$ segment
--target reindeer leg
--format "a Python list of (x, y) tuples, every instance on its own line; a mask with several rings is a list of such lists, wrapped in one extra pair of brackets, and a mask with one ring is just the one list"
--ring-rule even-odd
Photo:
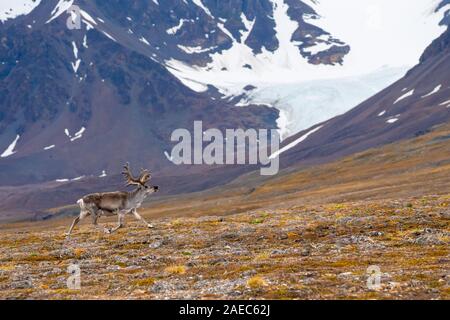
[(73, 229), (78, 223), (80, 221), (80, 217), (78, 215), (73, 221), (73, 222), (70, 227), (68, 233), (67, 231), (66, 236), (70, 236)]
[(126, 212), (127, 211), (118, 211), (117, 216), (118, 214), (118, 222), (117, 226), (110, 230), (110, 233), (112, 233), (116, 231), (124, 226), (124, 222), (123, 222)]
[(155, 227), (151, 224), (146, 222), (146, 220), (140, 215), (139, 214), (135, 208), (134, 210), (133, 208), (132, 213), (137, 220), (141, 221), (149, 228), (153, 228)]
[(82, 211), (79, 216), (75, 218), (69, 230), (66, 235), (69, 236), (70, 236), (73, 229), (78, 223), (90, 214), (88, 211)]
[(92, 218), (94, 227), (101, 230), (105, 233), (109, 234), (110, 232), (110, 230), (108, 228), (100, 226), (97, 221), (100, 216), (98, 213), (102, 210), (99, 210), (95, 213), (97, 214), (92, 215)]

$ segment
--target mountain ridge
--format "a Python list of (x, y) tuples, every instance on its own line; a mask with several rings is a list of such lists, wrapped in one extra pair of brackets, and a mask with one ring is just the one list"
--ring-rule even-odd
[[(199, 191), (227, 183), (244, 174), (254, 170), (254, 166), (231, 166), (226, 168), (202, 166), (174, 166), (163, 153), (171, 149), (170, 134), (176, 128), (192, 128), (193, 120), (202, 120), (205, 128), (280, 128), (280, 111), (274, 107), (250, 102), (243, 107), (239, 96), (225, 95), (210, 84), (206, 92), (197, 92), (167, 69), (166, 60), (152, 56), (158, 49), (149, 34), (140, 33), (139, 24), (152, 26), (146, 8), (152, 4), (139, 1), (131, 3), (114, 2), (119, 7), (100, 5), (98, 1), (63, 1), (50, 0), (41, 3), (28, 14), (7, 20), (0, 25), (2, 44), (0, 48), (0, 149), (4, 150), (0, 159), (0, 187), (1, 211), (9, 214), (12, 209), (21, 217), (44, 217), (47, 209), (72, 203), (85, 193), (123, 188), (119, 168), (129, 160), (133, 167), (146, 167), (152, 170), (157, 184), (164, 185), (161, 194), (178, 194)], [(298, 167), (332, 161), (343, 156), (424, 133), (437, 124), (448, 121), (448, 108), (443, 104), (448, 98), (448, 76), (447, 31), (426, 50), (419, 65), (414, 68), (402, 79), (349, 112), (300, 132), (284, 141), (281, 163), (283, 167)], [(162, 41), (178, 31), (181, 16), (198, 15), (198, 26), (205, 24), (205, 30), (220, 30), (230, 39), (235, 48), (242, 48), (243, 30), (250, 31), (250, 18), (270, 11), (276, 21), (288, 23), (288, 30), (297, 31), (296, 22), (291, 19), (305, 9), (302, 19), (319, 20), (309, 9), (321, 9), (312, 3), (308, 6), (283, 5), (262, 7), (254, 1), (242, 18), (239, 10), (221, 11), (220, 3), (199, 2), (190, 4), (189, 10), (171, 13), (171, 8), (177, 4), (177, 0), (170, 0), (161, 7), (168, 15), (161, 18)], [(70, 30), (65, 27), (68, 15), (64, 12), (71, 4), (81, 4), (82, 30)], [(292, 41), (288, 33), (278, 38), (279, 46)], [(433, 16), (431, 23), (438, 22), (447, 5), (444, 1), (438, 16)], [(335, 37), (325, 31), (317, 33), (315, 39)], [(270, 40), (263, 37), (255, 48), (265, 48), (263, 43)], [(124, 28), (130, 23), (136, 27), (131, 33)], [(222, 15), (231, 15), (228, 28)], [(301, 51), (291, 42), (289, 51), (294, 47), (296, 56)], [(280, 24), (275, 22), (275, 31), (280, 31)], [(131, 10), (118, 10), (122, 4)], [(227, 41), (213, 38), (207, 41)], [(250, 84), (245, 90), (254, 90)], [(318, 66), (310, 63), (311, 69)]]

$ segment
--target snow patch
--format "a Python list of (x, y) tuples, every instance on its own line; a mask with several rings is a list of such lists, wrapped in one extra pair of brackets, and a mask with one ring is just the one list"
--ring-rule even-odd
[(386, 122), (390, 124), (392, 124), (398, 121), (400, 119), (396, 118), (390, 118), (392, 119), (388, 119)]
[(81, 59), (78, 59), (78, 49), (76, 44), (75, 41), (72, 41), (73, 51), (74, 56), (76, 60), (73, 62), (71, 64), (75, 74), (76, 74), (79, 68), (81, 61)]
[(74, 137), (71, 137), (70, 141), (72, 142), (81, 138), (82, 138), (83, 134), (85, 131), (86, 130), (85, 127), (82, 127), (79, 131), (75, 133)]
[(194, 21), (192, 20), (184, 19), (180, 19), (179, 24), (175, 26), (166, 30), (167, 34), (171, 35), (175, 35), (183, 26), (185, 22)]
[(414, 93), (415, 89), (413, 89), (409, 91), (398, 98), (394, 103), (395, 104), (396, 104), (401, 101), (407, 98), (408, 97), (412, 96)]
[(241, 19), (246, 29), (246, 31), (241, 31), (241, 43), (245, 43), (248, 37), (252, 31), (255, 23), (256, 21), (256, 16), (253, 21), (248, 20), (244, 13), (241, 13)]
[(50, 145), (46, 147), (44, 147), (44, 149), (45, 151), (50, 150), (56, 147), (54, 146), (56, 145)]
[(204, 92), (208, 90), (208, 87), (202, 81), (191, 79), (193, 78), (181, 76), (187, 73), (192, 67), (180, 61), (173, 59), (169, 60), (171, 61), (166, 61), (166, 66), (168, 71), (175, 75), (179, 75), (178, 78), (183, 84), (192, 90), (196, 92)]
[(47, 20), (46, 23), (49, 23), (60, 16), (62, 14), (65, 12), (73, 5), (74, 1), (75, 0), (60, 0), (52, 11), (50, 19)]
[(84, 48), (88, 48), (87, 39), (87, 35), (85, 35), (83, 39), (83, 46)]
[(190, 47), (181, 45), (177, 45), (180, 49), (189, 54), (195, 54), (202, 53), (206, 52), (211, 51), (217, 48), (217, 46), (213, 47), (205, 48), (200, 47), (202, 46), (194, 47)]
[(74, 56), (77, 60), (78, 57), (78, 49), (76, 44), (75, 41), (72, 41), (73, 50)]
[(281, 109), (280, 111), (279, 109), (279, 117), (276, 122), (279, 129), (278, 130), (279, 135), (281, 139), (282, 142), (284, 138), (288, 137), (289, 133), (289, 127), (290, 123), (287, 112), (286, 111)]
[(93, 28), (92, 24), (93, 25), (97, 25), (97, 23), (94, 18), (85, 11), (84, 10), (80, 10), (81, 17), (83, 18), (85, 23), (89, 23), (89, 25)]
[(5, 158), (10, 156), (16, 153), (18, 151), (14, 151), (15, 148), (18, 141), (20, 137), (20, 135), (17, 135), (13, 142), (9, 145), (7, 149), (0, 155), (1, 158)]
[(104, 31), (102, 31), (103, 34), (110, 39), (116, 42), (118, 41), (112, 36), (106, 32)]
[(386, 112), (386, 110), (384, 110), (378, 114), (378, 118), (379, 117), (383, 116)]
[(147, 45), (151, 45), (150, 44), (144, 37), (140, 37), (142, 38), (139, 38), (139, 42), (140, 41)]
[(70, 140), (72, 142), (81, 138), (82, 138), (84, 131), (85, 133), (86, 128), (84, 127), (82, 127), (79, 131), (74, 134), (74, 136), (71, 135), (69, 130), (66, 127), (65, 132), (65, 134)]
[(78, 181), (86, 177), (84, 176), (80, 176), (72, 179), (65, 178), (61, 179), (57, 179), (54, 181), (61, 183), (72, 181)]
[(323, 42), (319, 42), (313, 46), (308, 47), (304, 49), (304, 51), (310, 53), (311, 55), (315, 55), (318, 53), (328, 50), (334, 45), (336, 44), (332, 43), (328, 43), (330, 44)]
[(439, 85), (437, 86), (429, 93), (421, 97), (424, 98), (428, 97), (438, 92), (442, 87), (442, 85)]
[(85, 127), (82, 127), (79, 131), (75, 133), (75, 137), (76, 136), (82, 135), (85, 131), (86, 130)]
[(284, 147), (277, 151), (272, 154), (269, 158), (269, 159), (273, 159), (277, 157), (288, 150), (294, 147), (300, 143), (304, 141), (312, 134), (316, 132), (322, 128), (324, 126), (320, 126), (311, 130), (294, 141), (290, 143)]
[(40, 4), (41, 0), (2, 0), (0, 3), (0, 22), (4, 22), (10, 19), (14, 19), (19, 16), (28, 14), (36, 7)]
[(76, 74), (78, 70), (81, 63), (81, 59), (77, 59), (76, 61), (71, 63), (74, 73)]
[(192, 0), (192, 2), (203, 10), (206, 14), (212, 18), (214, 18), (211, 13), (209, 9), (205, 7), (201, 0)]

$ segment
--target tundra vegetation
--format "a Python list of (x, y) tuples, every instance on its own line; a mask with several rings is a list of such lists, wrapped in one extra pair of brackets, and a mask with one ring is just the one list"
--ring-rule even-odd
[[(191, 298), (196, 299), (250, 299), (450, 299), (450, 188), (450, 165), (448, 161), (450, 126), (443, 126), (426, 135), (351, 156), (334, 163), (280, 173), (278, 177), (251, 186), (252, 175), (246, 177), (247, 184), (237, 181), (223, 189), (151, 202), (141, 213), (154, 223), (155, 229), (144, 229), (138, 221), (128, 221), (128, 227), (107, 235), (84, 222), (69, 239), (64, 236), (69, 219), (65, 218), (40, 222), (0, 225), (0, 298), (7, 299), (167, 299)], [(73, 264), (81, 266), (81, 290), (67, 289), (68, 267)], [(372, 266), (380, 267), (380, 287), (376, 290), (367, 287), (368, 269)], [(106, 225), (114, 225), (115, 218), (105, 219)]]

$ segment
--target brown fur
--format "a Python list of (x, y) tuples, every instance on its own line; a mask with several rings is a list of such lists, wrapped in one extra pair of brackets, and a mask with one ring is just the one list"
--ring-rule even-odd
[(96, 193), (88, 195), (82, 198), (85, 203), (90, 203), (95, 205), (97, 210), (103, 210), (113, 212), (119, 208), (123, 208), (125, 205), (127, 197), (129, 197), (129, 193), (125, 192), (110, 192), (108, 193)]

